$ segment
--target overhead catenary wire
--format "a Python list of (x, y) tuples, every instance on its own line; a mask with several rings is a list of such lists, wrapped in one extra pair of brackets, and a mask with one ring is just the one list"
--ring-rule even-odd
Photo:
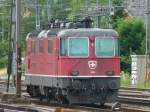
[[(57, 0), (60, 2), (57, 2), (53, 0), (48, 0), (42, 1), (42, 5), (41, 2), (40, 4), (41, 0), (39, 0), (39, 4), (38, 2), (36, 5), (35, 0), (22, 0), (22, 7), (29, 10), (30, 11), (32, 15), (26, 16), (24, 17), (32, 17), (36, 16), (37, 17), (36, 20), (37, 22), (34, 24), (37, 26), (44, 26), (40, 24), (45, 24), (45, 23), (51, 19), (49, 18), (60, 19), (60, 20), (63, 19), (70, 20), (70, 17), (73, 16), (71, 17), (77, 20), (80, 20), (87, 16), (90, 16), (92, 18), (96, 18), (97, 16), (97, 21), (99, 20), (100, 21), (101, 16), (110, 17), (109, 7), (109, 3), (104, 5), (100, 5), (100, 1), (102, 0), (98, 0), (94, 2), (91, 2), (91, 0), (84, 0), (85, 5), (79, 5), (80, 0), (75, 0), (74, 2), (74, 6), (77, 6), (77, 9), (74, 10), (76, 10), (75, 13), (69, 13), (74, 11), (73, 6), (72, 8), (70, 4), (72, 2), (67, 2), (67, 0), (63, 2), (61, 1), (63, 0)], [(39, 9), (38, 14), (36, 14), (36, 10), (37, 6), (40, 10)], [(59, 10), (57, 12), (59, 13), (55, 13), (55, 9)], [(95, 26), (101, 26), (99, 25), (101, 23), (97, 22), (98, 25)], [(69, 16), (69, 14), (73, 14), (71, 16)], [(84, 10), (87, 8), (89, 10)], [(24, 13), (23, 11), (22, 13)], [(22, 24), (24, 24), (23, 22)], [(97, 6), (98, 5), (100, 6)], [(57, 9), (58, 8), (60, 9)], [(44, 13), (45, 12), (47, 13)], [(30, 21), (29, 22), (30, 24)]]

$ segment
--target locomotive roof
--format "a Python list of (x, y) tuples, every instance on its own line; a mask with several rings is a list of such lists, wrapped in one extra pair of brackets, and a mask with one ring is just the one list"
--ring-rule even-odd
[(118, 37), (118, 34), (115, 30), (111, 29), (107, 29), (91, 28), (82, 28), (78, 29), (67, 29), (59, 30), (61, 29), (57, 30), (59, 29), (51, 30), (42, 30), (41, 32), (35, 31), (31, 33), (28, 34), (26, 39), (31, 38), (41, 38), (49, 36), (54, 36), (54, 35), (56, 36), (57, 35), (61, 37), (61, 38), (66, 37), (81, 37), (96, 36), (107, 36), (105, 37), (111, 36)]
[(63, 30), (58, 33), (58, 36), (63, 37), (79, 37), (83, 36), (84, 37), (88, 37), (89, 35), (94, 36), (105, 36), (103, 35), (107, 36), (111, 36), (118, 37), (118, 34), (115, 30), (111, 29), (106, 29), (92, 28), (83, 28), (85, 29), (81, 28), (83, 29), (67, 29)]

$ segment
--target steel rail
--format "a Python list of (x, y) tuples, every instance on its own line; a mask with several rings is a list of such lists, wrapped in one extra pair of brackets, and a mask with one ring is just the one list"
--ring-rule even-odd
[(146, 91), (150, 92), (150, 89), (144, 89), (140, 88), (128, 87), (122, 87), (119, 89), (124, 90), (133, 90), (142, 91)]
[(139, 105), (142, 106), (140, 105), (146, 106), (150, 106), (150, 99), (144, 98), (128, 97), (124, 96), (118, 96), (118, 99), (117, 100), (121, 103), (134, 104)]
[(26, 107), (15, 105), (6, 104), (0, 103), (0, 111), (4, 111), (5, 109), (10, 110), (20, 111), (33, 112), (38, 112), (38, 110), (27, 107)]

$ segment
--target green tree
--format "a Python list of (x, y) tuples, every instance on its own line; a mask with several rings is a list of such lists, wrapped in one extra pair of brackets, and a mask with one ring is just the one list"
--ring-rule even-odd
[(130, 56), (132, 54), (140, 54), (140, 55), (145, 53), (145, 27), (143, 21), (139, 19), (123, 18), (122, 18), (117, 21), (116, 29), (119, 33), (120, 37), (120, 46), (121, 44), (120, 53), (122, 58), (121, 62), (121, 66), (122, 70), (129, 72), (131, 67), (131, 63)]
[(113, 0), (113, 4), (120, 6), (122, 5), (123, 1), (124, 0)]
[(1, 44), (0, 51), (0, 68), (6, 67), (7, 66), (8, 52), (9, 47), (8, 46), (10, 34), (10, 6), (7, 4), (10, 4), (11, 1), (10, 0), (6, 0), (3, 2), (2, 3), (0, 7), (0, 19), (1, 17), (0, 21), (3, 25), (0, 26), (1, 29), (3, 29), (2, 33), (3, 33), (2, 39), (1, 37), (0, 39), (0, 46)]
[[(142, 38), (143, 34), (140, 34), (140, 28), (136, 28), (138, 27), (142, 27), (140, 26), (144, 24), (141, 22), (131, 22), (132, 24), (129, 24), (130, 27), (131, 25), (135, 26), (131, 29), (126, 26), (126, 21), (117, 18), (121, 18), (123, 16), (122, 13), (124, 11), (121, 11), (117, 13), (113, 19), (116, 21), (112, 21), (116, 24), (112, 25), (119, 31), (119, 33), (123, 39), (127, 39), (131, 36), (135, 36), (140, 39), (135, 41), (140, 46), (136, 47), (133, 45), (131, 45), (131, 46), (127, 44), (128, 46), (124, 45), (131, 39), (122, 42), (122, 38), (121, 40), (121, 44), (123, 44), (124, 48), (121, 48), (121, 55), (126, 57), (122, 59), (126, 62), (128, 62), (129, 53), (123, 51), (123, 49), (127, 49), (128, 50), (132, 53), (132, 52), (139, 53), (144, 52), (144, 45), (145, 45), (144, 41), (145, 40), (141, 41), (141, 36)], [(48, 0), (51, 2), (50, 9), (51, 18), (57, 19), (61, 19), (76, 20), (80, 18), (81, 19), (82, 14), (86, 12), (87, 11), (85, 5), (86, 7), (86, 0)], [(21, 30), (22, 44), (23, 52), (25, 52), (25, 39), (27, 34), (35, 30), (35, 20), (36, 15), (35, 10), (35, 0), (22, 0), (22, 26)], [(0, 41), (0, 45), (2, 46), (0, 49), (0, 67), (5, 67), (7, 62), (8, 52), (8, 45), (10, 37), (10, 27), (11, 17), (10, 19), (11, 13), (10, 14), (11, 7), (9, 6), (1, 5), (0, 8), (0, 13), (3, 14), (4, 18), (3, 25), (4, 23), (4, 37), (3, 42), (1, 39)], [(41, 26), (45, 25), (47, 23), (48, 19), (48, 15), (46, 11), (47, 9), (47, 0), (39, 0), (40, 12), (41, 22)], [(91, 3), (87, 5), (90, 6), (87, 8), (95, 9), (96, 7), (96, 0), (89, 0), (90, 2)], [(121, 5), (123, 0), (113, 0), (113, 4), (116, 5)], [(104, 6), (104, 5), (108, 5), (108, 0), (99, 0), (100, 4)], [(128, 33), (129, 32), (125, 30), (130, 30), (135, 33), (133, 33), (131, 33), (128, 35), (122, 32), (124, 32)], [(9, 4), (13, 1), (11, 0), (5, 0), (6, 4)], [(108, 21), (105, 17), (102, 21), (106, 22)], [(31, 14), (29, 15), (28, 16), (28, 11)], [(121, 24), (125, 24), (125, 26), (123, 25)], [(136, 34), (135, 32), (138, 31)], [(137, 24), (136, 25), (132, 25), (135, 24)], [(130, 44), (133, 42), (129, 43)]]

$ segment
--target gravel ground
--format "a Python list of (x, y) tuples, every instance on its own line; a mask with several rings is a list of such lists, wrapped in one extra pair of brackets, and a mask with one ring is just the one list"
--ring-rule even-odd
[[(131, 104), (121, 104), (121, 106), (125, 108), (125, 107), (134, 108), (141, 109), (142, 110), (146, 110), (150, 112), (150, 105), (149, 107), (147, 106), (142, 106)], [(6, 82), (4, 86), (4, 84), (0, 84), (0, 93), (6, 92), (6, 84), (7, 84)], [(11, 83), (10, 86), (9, 93), (14, 94), (16, 93), (16, 89)]]

